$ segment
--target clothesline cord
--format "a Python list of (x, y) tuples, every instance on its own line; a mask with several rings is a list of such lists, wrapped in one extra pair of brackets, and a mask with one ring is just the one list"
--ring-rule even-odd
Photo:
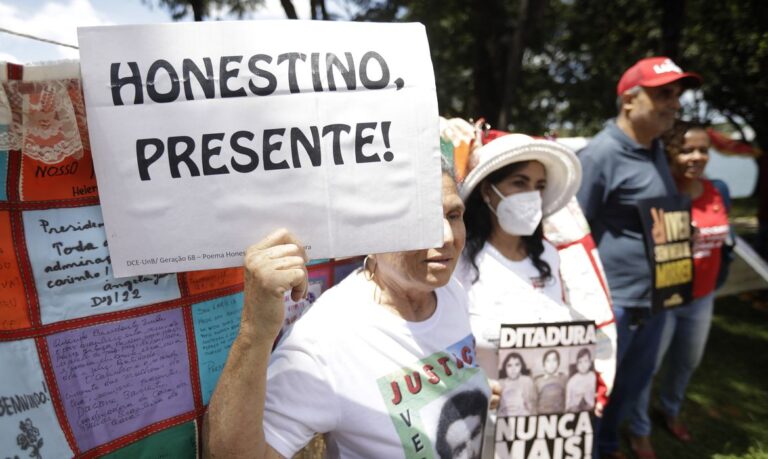
[(35, 36), (17, 32), (13, 31), (0, 27), (0, 32), (4, 32), (9, 34), (18, 36), (39, 41), (61, 46), (67, 47), (75, 49), (80, 49), (76, 46), (56, 41)]

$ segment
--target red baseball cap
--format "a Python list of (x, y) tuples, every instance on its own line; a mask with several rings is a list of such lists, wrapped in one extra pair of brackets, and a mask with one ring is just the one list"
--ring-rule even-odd
[(660, 56), (641, 59), (626, 71), (622, 76), (617, 86), (617, 94), (620, 95), (626, 91), (636, 86), (649, 87), (654, 87), (661, 86), (676, 81), (680, 81), (684, 88), (691, 88), (700, 86), (702, 82), (701, 76), (696, 73), (690, 72), (685, 72), (670, 59), (666, 57)]

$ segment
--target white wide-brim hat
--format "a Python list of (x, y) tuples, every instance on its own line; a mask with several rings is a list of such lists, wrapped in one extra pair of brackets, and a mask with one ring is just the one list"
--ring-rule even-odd
[(544, 216), (551, 215), (566, 205), (576, 193), (581, 183), (582, 171), (580, 162), (572, 150), (553, 141), (533, 138), (522, 134), (509, 134), (497, 138), (488, 143), (475, 151), (470, 159), (470, 165), (475, 164), (461, 185), (460, 194), (462, 200), (466, 202), (474, 189), (491, 173), (510, 164), (523, 161), (536, 160), (543, 164), (546, 170), (547, 184), (542, 194), (542, 211)]

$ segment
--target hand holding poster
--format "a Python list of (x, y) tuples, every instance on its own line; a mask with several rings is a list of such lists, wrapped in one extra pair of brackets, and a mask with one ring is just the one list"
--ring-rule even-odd
[(594, 364), (596, 334), (594, 322), (566, 322), (562, 323), (518, 325), (502, 325), (499, 346), (499, 382), (502, 388), (495, 434), (495, 457), (520, 459), (533, 458), (591, 457), (593, 438), (591, 414), (595, 407), (596, 383)]
[[(434, 80), (424, 28), (417, 24), (387, 24), (285, 21), (259, 21), (79, 28), (81, 67), (94, 161), (113, 267), (117, 277), (241, 265), (244, 248), (278, 226), (289, 227), (304, 243), (311, 259), (435, 247), (442, 243), (438, 119)], [(404, 232), (400, 229), (417, 227), (419, 231)]]

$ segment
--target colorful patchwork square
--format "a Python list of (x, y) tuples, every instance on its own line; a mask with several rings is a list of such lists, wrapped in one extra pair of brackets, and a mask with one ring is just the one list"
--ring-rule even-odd
[(0, 211), (0, 330), (10, 330), (30, 327), (29, 310), (18, 264), (18, 260), (12, 237), (10, 215), (8, 211)]
[(68, 421), (79, 448), (85, 451), (156, 423), (194, 410), (194, 405), (185, 328), (181, 308), (69, 331), (49, 336), (47, 340), (52, 364), (61, 398)]
[(243, 268), (228, 268), (222, 269), (197, 271), (186, 273), (186, 277), (188, 286), (189, 293), (192, 295), (234, 286), (243, 282)]
[(8, 164), (8, 153), (5, 151), (0, 151), (0, 201), (5, 201), (8, 199), (7, 194), (7, 186)]
[(148, 275), (117, 279), (113, 277), (101, 210), (97, 205), (86, 207), (54, 209), (24, 212), (23, 217), (27, 246), (35, 280), (41, 311), (41, 317), (44, 324), (136, 307), (179, 298), (180, 294), (176, 274)]
[(0, 445), (2, 445), (2, 457), (72, 457), (73, 453), (57, 420), (49, 387), (46, 384), (34, 340), (26, 340), (0, 343), (0, 368), (4, 369), (0, 384)]
[(192, 305), (193, 320), (198, 358), (198, 362), (203, 403), (207, 405), (226, 361), (229, 350), (239, 330), (244, 295), (240, 293)]
[(197, 457), (196, 438), (197, 440), (196, 425), (193, 421), (161, 431), (102, 457), (104, 459), (130, 459), (141, 458), (145, 459), (154, 458), (193, 458)]
[(21, 199), (25, 201), (37, 201), (66, 200), (74, 198), (97, 197), (98, 191), (91, 157), (88, 151), (79, 159), (70, 157), (58, 163), (50, 164), (31, 158), (26, 155), (22, 156)]
[(21, 181), (20, 193), (22, 201), (48, 201), (97, 196), (96, 181), (87, 137), (80, 85), (76, 78), (68, 81), (48, 82), (19, 82), (13, 86), (21, 97), (23, 131)]

